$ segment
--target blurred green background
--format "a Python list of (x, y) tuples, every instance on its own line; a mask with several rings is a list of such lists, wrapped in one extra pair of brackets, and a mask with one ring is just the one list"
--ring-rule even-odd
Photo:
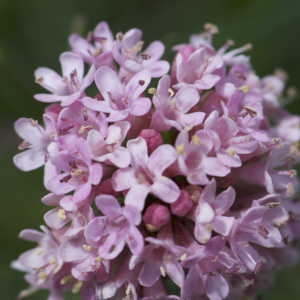
[[(29, 227), (37, 228), (42, 222), (42, 216), (45, 209), (39, 200), (45, 193), (42, 187), (42, 174), (41, 170), (26, 174), (15, 169), (11, 161), (18, 141), (13, 131), (13, 121), (20, 116), (39, 118), (44, 105), (33, 100), (32, 95), (39, 90), (33, 82), (33, 72), (35, 68), (42, 65), (58, 68), (57, 58), (60, 52), (67, 49), (67, 38), (70, 32), (75, 31), (85, 33), (90, 30), (101, 20), (107, 20), (115, 33), (136, 27), (144, 29), (145, 40), (160, 39), (168, 46), (188, 40), (189, 34), (200, 32), (204, 23), (209, 22), (217, 24), (221, 32), (217, 39), (220, 45), (221, 40), (234, 39), (237, 45), (253, 42), (252, 61), (260, 76), (271, 72), (276, 68), (280, 67), (286, 70), (290, 76), (289, 85), (300, 86), (300, 0), (147, 0), (0, 0), (0, 170), (1, 203), (0, 226), (0, 299), (8, 300), (15, 299), (18, 291), (26, 286), (20, 273), (10, 270), (9, 263), (31, 245), (17, 239), (17, 234), (22, 228)], [(300, 271), (298, 266), (282, 273), (278, 276), (273, 289), (261, 296), (263, 300), (300, 299)], [(299, 98), (289, 108), (294, 113), (300, 113)], [(46, 299), (45, 294), (40, 293), (29, 299)], [(167, 56), (172, 55), (169, 49)]]

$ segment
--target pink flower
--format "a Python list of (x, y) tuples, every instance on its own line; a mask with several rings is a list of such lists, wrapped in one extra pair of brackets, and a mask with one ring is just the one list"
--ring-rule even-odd
[(121, 191), (128, 190), (125, 199), (126, 205), (131, 205), (136, 207), (141, 211), (144, 207), (145, 201), (148, 194), (151, 193), (163, 201), (169, 203), (175, 202), (180, 193), (179, 189), (175, 183), (164, 175), (163, 177), (163, 172), (177, 159), (176, 151), (169, 145), (165, 145), (159, 146), (148, 158), (147, 147), (145, 140), (141, 138), (128, 141), (127, 147), (131, 154), (132, 159), (130, 167), (117, 170), (113, 176), (113, 185), (116, 191)]
[(216, 183), (213, 179), (205, 188), (201, 194), (196, 208), (194, 217), (195, 219), (195, 223), (194, 234), (196, 239), (201, 243), (207, 243), (211, 237), (213, 231), (219, 233), (220, 235), (227, 236), (229, 235), (233, 225), (235, 218), (228, 216), (223, 216), (228, 212), (230, 208), (233, 204), (235, 199), (235, 193), (234, 189), (230, 187), (225, 191), (221, 193), (216, 197), (215, 195), (216, 191)]
[(203, 46), (198, 49), (186, 57), (185, 57), (180, 53), (178, 53), (175, 59), (174, 64), (175, 71), (174, 76), (177, 82), (175, 86), (179, 87), (188, 85), (198, 89), (199, 90), (207, 90), (213, 88), (218, 82), (222, 77), (222, 70), (224, 63), (221, 55), (218, 53), (216, 53), (211, 47)]
[(169, 76), (165, 76), (160, 79), (157, 90), (156, 94), (154, 95), (153, 102), (155, 106), (156, 110), (152, 117), (152, 122), (151, 126), (155, 129), (160, 131), (164, 131), (168, 130), (173, 127), (180, 131), (185, 128), (191, 128), (197, 125), (201, 124), (204, 118), (204, 113), (200, 112), (190, 112), (192, 108), (196, 106), (200, 98), (198, 91), (192, 87), (182, 87), (176, 94), (171, 88), (171, 80)]
[(102, 177), (102, 168), (100, 164), (92, 162), (90, 150), (85, 140), (81, 138), (72, 135), (68, 135), (61, 138), (58, 144), (51, 144), (49, 150), (50, 158), (45, 169), (45, 184), (48, 190), (57, 195), (65, 195), (74, 191), (74, 194), (71, 201), (69, 197), (65, 197), (61, 202), (61, 205), (68, 209), (74, 209), (74, 205), (80, 203), (90, 195), (92, 186), (99, 183)]
[(147, 147), (149, 151), (149, 153), (151, 153), (157, 148), (161, 145), (163, 144), (163, 139), (160, 133), (153, 129), (144, 129), (140, 132), (139, 136), (145, 140), (147, 144)]
[(114, 40), (109, 26), (106, 22), (100, 22), (96, 27), (93, 32), (90, 33), (86, 39), (77, 34), (70, 35), (69, 39), (69, 43), (73, 51), (81, 56), (84, 61), (90, 64), (93, 64), (97, 66), (104, 65), (110, 65), (112, 61), (112, 52)]
[(44, 165), (46, 161), (47, 147), (51, 140), (50, 136), (46, 132), (44, 128), (39, 125), (36, 120), (25, 118), (19, 118), (15, 123), (15, 130), (19, 136), (24, 140), (19, 146), (19, 150), (26, 150), (19, 154), (15, 155), (13, 160), (15, 165), (20, 169), (24, 171), (30, 171), (38, 168)]
[(87, 141), (93, 154), (94, 160), (101, 162), (105, 162), (107, 161), (121, 168), (127, 167), (130, 162), (130, 155), (127, 149), (121, 145), (125, 139), (128, 131), (130, 127), (130, 123), (125, 121), (119, 121), (108, 127), (104, 136), (102, 133), (96, 130), (91, 130), (88, 134)]
[(150, 82), (150, 73), (146, 71), (142, 71), (133, 76), (127, 84), (123, 84), (115, 71), (107, 67), (100, 67), (95, 75), (95, 82), (100, 92), (104, 99), (99, 101), (91, 98), (84, 98), (83, 103), (89, 108), (96, 111), (100, 111), (109, 114), (108, 121), (113, 122), (126, 119), (129, 115), (138, 116), (143, 116), (150, 110), (151, 104), (150, 99), (142, 96), (142, 94), (145, 90)]
[(43, 232), (38, 231), (29, 229), (23, 230), (20, 234), (21, 238), (26, 240), (31, 241), (38, 243), (37, 247), (27, 251), (20, 256), (17, 261), (13, 262), (13, 267), (22, 271), (28, 272), (26, 279), (33, 286), (37, 288), (40, 287), (51, 287), (52, 285), (53, 276), (58, 273), (61, 269), (63, 265), (63, 261), (61, 255), (59, 251), (59, 241), (47, 228), (43, 226), (42, 228)]
[(103, 214), (104, 216), (94, 218), (86, 227), (85, 234), (87, 241), (93, 246), (97, 248), (100, 257), (111, 260), (118, 256), (123, 250), (126, 243), (134, 255), (138, 255), (142, 252), (144, 244), (143, 237), (139, 230), (137, 228), (141, 221), (141, 216), (139, 212), (135, 207), (129, 206), (121, 207), (115, 197), (108, 195), (101, 195), (96, 198), (95, 202), (98, 208)]
[(114, 46), (113, 51), (113, 56), (117, 63), (121, 65), (124, 70), (125, 74), (127, 72), (135, 74), (143, 70), (148, 70), (153, 78), (160, 77), (165, 74), (169, 71), (169, 64), (168, 61), (160, 60), (164, 52), (165, 48), (163, 44), (159, 41), (155, 41), (150, 44), (144, 51), (142, 51), (143, 45), (142, 36), (142, 32), (138, 29), (131, 29), (123, 35), (121, 33), (117, 35), (117, 39)]
[(162, 227), (169, 223), (171, 217), (169, 209), (166, 206), (158, 204), (151, 204), (146, 210), (144, 216), (143, 215), (143, 220), (147, 229), (150, 231), (157, 231)]
[(40, 85), (52, 94), (36, 94), (34, 98), (40, 101), (48, 103), (55, 102), (61, 102), (61, 106), (67, 106), (80, 99), (84, 93), (85, 89), (93, 82), (95, 69), (92, 67), (84, 78), (84, 63), (81, 57), (77, 54), (70, 52), (66, 52), (60, 55), (60, 62), (62, 70), (62, 76), (52, 70), (48, 68), (43, 67), (39, 68), (35, 71), (35, 81)]

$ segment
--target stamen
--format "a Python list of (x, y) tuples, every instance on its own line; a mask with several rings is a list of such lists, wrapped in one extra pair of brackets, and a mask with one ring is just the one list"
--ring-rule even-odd
[(57, 213), (59, 219), (64, 220), (66, 219), (66, 211), (64, 209), (60, 208)]
[(174, 90), (170, 88), (168, 90), (170, 98), (171, 96), (172, 98), (175, 94)]
[(83, 282), (79, 281), (77, 282), (73, 285), (72, 292), (74, 294), (78, 293), (81, 289), (83, 284)]
[(201, 139), (196, 135), (193, 135), (191, 140), (193, 144), (198, 145), (202, 144), (201, 143)]
[(152, 87), (148, 89), (148, 93), (152, 95), (154, 95), (156, 92), (156, 88)]
[(180, 154), (184, 154), (185, 152), (185, 148), (184, 144), (181, 144), (177, 146), (176, 149), (177, 153)]
[(244, 85), (238, 88), (238, 89), (246, 94), (247, 93), (248, 93), (250, 89), (249, 85)]
[(68, 275), (64, 277), (60, 280), (60, 284), (63, 285), (67, 284), (68, 283), (73, 280), (73, 277), (70, 275)]
[(225, 151), (231, 156), (235, 156), (237, 154), (235, 149), (231, 148), (229, 148)]
[(44, 80), (44, 79), (41, 75), (40, 77), (36, 77), (35, 79), (35, 83), (40, 84), (42, 84)]
[(160, 272), (162, 276), (162, 277), (166, 277), (166, 271), (164, 267), (162, 265), (160, 268)]
[(217, 25), (210, 23), (206, 23), (204, 26), (204, 30), (208, 33), (212, 35), (217, 34), (219, 33), (219, 29)]
[(87, 244), (83, 244), (82, 248), (86, 251), (89, 252), (91, 251), (93, 247), (92, 246)]

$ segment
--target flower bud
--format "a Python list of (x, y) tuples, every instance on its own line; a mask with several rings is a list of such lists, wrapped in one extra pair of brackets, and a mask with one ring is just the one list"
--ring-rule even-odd
[(145, 129), (141, 131), (139, 135), (141, 137), (146, 141), (149, 152), (149, 153), (153, 152), (156, 148), (163, 144), (163, 140), (161, 134), (157, 131), (153, 129)]
[(185, 190), (182, 190), (180, 195), (178, 199), (174, 202), (171, 205), (171, 212), (175, 215), (180, 216), (184, 216), (191, 210), (193, 206), (193, 202), (190, 198), (190, 197), (189, 193)]
[(145, 213), (143, 217), (143, 220), (145, 224), (147, 229), (150, 231), (156, 231), (158, 230), (165, 225), (170, 221), (170, 212), (168, 208), (166, 206), (158, 204), (152, 204), (147, 208)]

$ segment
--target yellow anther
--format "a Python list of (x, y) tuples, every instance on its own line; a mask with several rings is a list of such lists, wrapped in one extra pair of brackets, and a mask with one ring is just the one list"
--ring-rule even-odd
[(177, 146), (176, 149), (177, 153), (180, 154), (184, 154), (185, 150), (185, 148), (184, 144), (181, 144)]
[(217, 25), (210, 23), (206, 23), (204, 26), (204, 30), (209, 33), (212, 34), (217, 34), (219, 33), (219, 29)]
[(60, 208), (57, 213), (59, 219), (64, 220), (66, 219), (66, 211), (64, 209)]
[(201, 143), (201, 141), (200, 137), (196, 136), (198, 135), (193, 135), (191, 140), (193, 144), (198, 145), (202, 144)]
[(79, 134), (83, 134), (88, 130), (92, 129), (93, 127), (90, 125), (83, 125), (79, 128), (78, 132)]
[(292, 183), (288, 183), (290, 184), (287, 184), (287, 188), (286, 193), (288, 197), (290, 197), (294, 196), (296, 192), (295, 189), (294, 185)]
[(82, 248), (86, 251), (90, 252), (92, 250), (92, 246), (87, 244), (83, 244)]
[(156, 92), (156, 88), (152, 87), (148, 89), (148, 94), (154, 95)]
[(145, 226), (148, 231), (151, 232), (155, 232), (159, 230), (154, 226), (150, 224), (146, 224)]
[(229, 150), (228, 148), (226, 152), (231, 156), (235, 156), (236, 155), (236, 151), (232, 148), (229, 148)]
[(99, 263), (102, 262), (102, 258), (99, 256), (98, 255), (95, 259), (95, 261)]
[(41, 75), (40, 77), (36, 77), (35, 79), (35, 83), (42, 84), (44, 80), (44, 79)]
[(71, 280), (72, 282), (73, 277), (70, 275), (68, 275), (64, 277), (60, 280), (60, 284), (63, 285), (64, 285), (70, 282)]
[(78, 293), (81, 289), (83, 284), (83, 282), (79, 281), (77, 282), (73, 285), (72, 292), (74, 294)]
[(39, 248), (35, 248), (37, 249), (35, 250), (37, 255), (41, 255), (45, 252), (44, 251), (42, 248), (38, 247)]
[(53, 257), (52, 256), (49, 260), (49, 264), (53, 265), (57, 264), (57, 260)]
[(118, 41), (122, 41), (123, 37), (124, 36), (122, 32), (120, 32), (116, 34), (116, 40)]
[(244, 85), (240, 87), (239, 86), (239, 90), (240, 90), (245, 93), (248, 93), (250, 89), (249, 85)]
[(187, 258), (187, 254), (185, 253), (180, 256), (180, 261), (185, 261)]
[(166, 277), (166, 271), (164, 267), (162, 265), (160, 268), (160, 272), (162, 276), (162, 277)]
[(95, 57), (99, 55), (103, 52), (102, 49), (98, 48), (93, 52), (93, 56), (95, 56)]
[(39, 279), (44, 281), (47, 277), (47, 275), (44, 271), (40, 271), (38, 274), (38, 277)]
[(174, 90), (170, 88), (168, 90), (170, 98), (171, 96), (172, 98), (175, 94)]
[(79, 169), (72, 169), (71, 172), (71, 176), (74, 177), (79, 177), (85, 172), (83, 170)]

